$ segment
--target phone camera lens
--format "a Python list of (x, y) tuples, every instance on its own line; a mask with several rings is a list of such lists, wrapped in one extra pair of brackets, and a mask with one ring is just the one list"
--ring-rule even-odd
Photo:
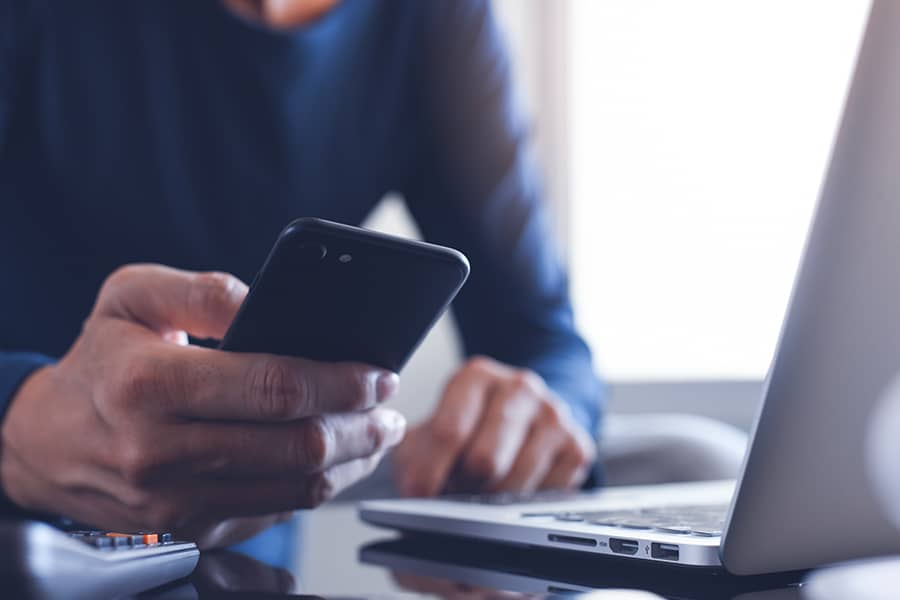
[(303, 262), (318, 262), (325, 258), (327, 254), (327, 249), (324, 245), (316, 243), (305, 243), (300, 246), (297, 253)]

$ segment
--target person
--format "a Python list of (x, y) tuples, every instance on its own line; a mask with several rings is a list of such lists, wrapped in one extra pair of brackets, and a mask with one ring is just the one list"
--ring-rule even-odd
[[(3, 407), (0, 477), (6, 513), (59, 515), (104, 529), (169, 529), (206, 547), (229, 545), (262, 532), (297, 509), (315, 507), (369, 473), (390, 448), (398, 487), (405, 495), (433, 495), (449, 490), (520, 491), (581, 486), (592, 474), (602, 392), (587, 347), (574, 328), (565, 272), (550, 241), (536, 176), (527, 156), (527, 128), (515, 101), (509, 63), (487, 0), (399, 0), (392, 2), (317, 0), (201, 0), (186, 2), (0, 0), (0, 273), (6, 283), (0, 302), (0, 403)], [(250, 280), (281, 227), (301, 215), (359, 224), (387, 192), (400, 192), (427, 240), (460, 248), (472, 261), (472, 277), (453, 305), (468, 360), (451, 379), (432, 417), (405, 434), (404, 418), (384, 405), (398, 387), (398, 376), (366, 365), (316, 363), (296, 358), (221, 352), (192, 341), (221, 337), (244, 298)]]

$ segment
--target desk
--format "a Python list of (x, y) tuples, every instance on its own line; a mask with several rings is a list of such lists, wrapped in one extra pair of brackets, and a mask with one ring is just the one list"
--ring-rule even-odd
[(354, 508), (348, 505), (322, 508), (309, 518), (303, 538), (304, 551), (292, 573), (274, 569), (233, 553), (206, 553), (194, 575), (189, 579), (191, 589), (177, 586), (147, 594), (143, 597), (170, 600), (174, 598), (222, 598), (253, 597), (264, 592), (294, 592), (326, 597), (384, 597), (424, 594), (440, 597), (493, 598), (501, 591), (544, 595), (613, 587), (642, 589), (675, 598), (739, 598), (743, 600), (791, 600), (800, 598), (799, 591), (792, 584), (800, 578), (796, 575), (760, 578), (734, 578), (724, 573), (642, 564), (631, 561), (518, 549), (472, 541), (422, 537), (400, 539), (390, 532), (371, 528), (359, 522)]

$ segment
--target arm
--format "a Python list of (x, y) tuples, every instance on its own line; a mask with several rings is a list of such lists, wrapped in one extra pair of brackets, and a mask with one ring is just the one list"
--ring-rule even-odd
[(442, 23), (433, 35), (426, 70), (441, 75), (422, 87), (425, 92), (421, 147), (425, 165), (407, 195), (409, 207), (429, 240), (456, 245), (470, 257), (473, 267), (471, 278), (454, 305), (467, 354), (485, 354), (505, 362), (534, 369), (570, 404), (585, 427), (595, 432), (599, 417), (600, 387), (592, 369), (589, 350), (574, 328), (566, 275), (560, 263), (543, 213), (539, 178), (528, 156), (526, 123), (516, 105), (510, 66), (487, 1), (442, 2), (443, 11), (434, 18)]
[[(566, 275), (553, 245), (542, 208), (539, 180), (528, 156), (527, 128), (515, 101), (510, 67), (488, 3), (480, 0), (430, 2), (422, 39), (426, 49), (418, 66), (417, 131), (421, 132), (416, 148), (416, 171), (404, 191), (410, 208), (428, 240), (458, 247), (470, 257), (473, 274), (454, 305), (467, 355), (486, 355), (501, 363), (538, 374), (586, 432), (595, 433), (599, 421), (601, 386), (593, 371), (590, 352), (574, 328)], [(502, 370), (480, 361), (479, 370), (503, 374)]]

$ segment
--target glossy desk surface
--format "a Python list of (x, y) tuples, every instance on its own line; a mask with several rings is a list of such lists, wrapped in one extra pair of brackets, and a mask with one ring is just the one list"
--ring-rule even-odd
[(141, 596), (149, 598), (273, 598), (306, 595), (331, 598), (364, 597), (379, 598), (424, 596), (466, 599), (539, 597), (597, 592), (596, 598), (629, 599), (610, 589), (645, 590), (667, 598), (739, 598), (743, 600), (787, 600), (802, 597), (796, 583), (803, 575), (795, 574), (761, 578), (736, 578), (718, 570), (676, 568), (572, 553), (549, 552), (438, 537), (399, 537), (391, 532), (369, 528), (358, 522), (353, 506), (329, 508), (325, 522), (307, 526), (303, 552), (296, 567), (290, 571), (273, 568), (236, 553), (222, 552), (204, 553), (196, 572), (186, 581)]

